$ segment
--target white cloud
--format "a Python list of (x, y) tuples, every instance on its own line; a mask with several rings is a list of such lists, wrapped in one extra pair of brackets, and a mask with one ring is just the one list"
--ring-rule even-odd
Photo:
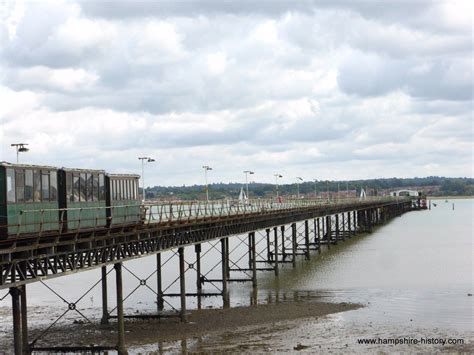
[(22, 6), (9, 3), (0, 25), (0, 111), (2, 143), (2, 160), (15, 160), (9, 143), (19, 140), (30, 142), (31, 151), (23, 157), (33, 163), (104, 168), (110, 171), (139, 171), (136, 157), (142, 154), (153, 155), (159, 163), (150, 168), (149, 182), (170, 184), (201, 183), (200, 168), (204, 162), (213, 166), (213, 179), (237, 181), (245, 169), (256, 169), (258, 181), (269, 181), (277, 170), (293, 183), (295, 174), (310, 178), (355, 178), (402, 175), (470, 175), (472, 160), (472, 21), (469, 2), (411, 3), (334, 3), (281, 1), (273, 4), (244, 2), (237, 7), (228, 2), (142, 2), (138, 5), (124, 0), (113, 7), (95, 2), (25, 2)]

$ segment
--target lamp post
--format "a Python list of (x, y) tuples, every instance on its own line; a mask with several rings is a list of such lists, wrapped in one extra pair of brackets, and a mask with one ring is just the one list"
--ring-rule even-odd
[(245, 176), (245, 181), (246, 187), (247, 199), (249, 199), (249, 195), (248, 182), (248, 174), (252, 175), (255, 173), (252, 171), (246, 170), (245, 172), (244, 170)]
[(302, 181), (304, 180), (300, 177), (295, 178), (298, 180), (296, 180), (297, 188), (297, 197), (299, 201), (300, 198), (300, 192), (299, 187), (300, 181)]
[(29, 150), (29, 148), (25, 147), (29, 144), (25, 143), (15, 143), (10, 145), (13, 147), (15, 147), (16, 151), (16, 162), (18, 165), (19, 161), (19, 153), (22, 152), (28, 152)]
[(144, 203), (146, 199), (145, 186), (145, 180), (144, 167), (144, 163), (146, 162), (148, 163), (155, 162), (155, 159), (148, 157), (138, 157), (139, 160), (141, 160), (142, 168), (142, 177), (141, 175), (142, 181), (142, 187), (143, 201)]
[(209, 202), (209, 194), (208, 187), (207, 172), (213, 169), (207, 165), (202, 167), (204, 169), (205, 177), (205, 182), (206, 198), (207, 202)]
[(315, 195), (315, 199), (317, 199), (317, 184), (318, 180), (316, 179), (314, 179), (314, 187), (315, 191), (314, 189)]
[(280, 174), (274, 174), (275, 178), (276, 193), (276, 197), (278, 200), (279, 196), (278, 183), (278, 178), (282, 178), (283, 176)]

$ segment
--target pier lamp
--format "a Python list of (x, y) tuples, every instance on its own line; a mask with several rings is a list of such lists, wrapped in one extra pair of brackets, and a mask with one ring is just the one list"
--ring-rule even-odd
[(212, 170), (212, 168), (206, 165), (202, 167), (204, 169), (205, 179), (205, 185), (206, 197), (206, 201), (209, 202), (209, 196), (208, 183), (207, 172), (211, 170)]
[(275, 178), (276, 194), (276, 196), (277, 200), (279, 196), (278, 183), (278, 179), (284, 177), (280, 174), (274, 174)]
[(255, 173), (252, 171), (246, 170), (245, 172), (244, 170), (245, 177), (246, 191), (247, 195), (247, 199), (249, 199), (249, 195), (248, 182), (248, 174), (252, 175)]
[(145, 186), (145, 181), (144, 166), (145, 162), (148, 163), (155, 162), (155, 159), (148, 157), (138, 157), (139, 160), (141, 160), (142, 168), (142, 177), (141, 175), (142, 183), (142, 187), (143, 201), (144, 203), (146, 199)]
[(304, 180), (300, 177), (298, 177), (296, 178), (297, 190), (297, 197), (299, 201), (300, 197), (300, 192), (299, 185), (301, 181), (302, 181)]
[(19, 161), (19, 153), (28, 152), (29, 150), (29, 148), (25, 147), (29, 144), (25, 143), (15, 143), (10, 145), (13, 147), (15, 147), (16, 151), (16, 157), (17, 157), (16, 162), (18, 165)]

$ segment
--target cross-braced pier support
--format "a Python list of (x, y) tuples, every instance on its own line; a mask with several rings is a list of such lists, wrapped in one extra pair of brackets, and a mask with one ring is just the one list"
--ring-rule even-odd
[[(167, 244), (156, 250), (156, 269), (144, 278), (140, 278), (122, 263), (124, 255), (113, 261), (104, 258), (98, 265), (101, 269), (101, 279), (74, 302), (69, 302), (42, 281), (39, 281), (59, 297), (67, 306), (67, 310), (55, 322), (39, 335), (35, 337), (36, 329), (30, 333), (33, 340), (29, 344), (26, 285), (20, 283), (8, 288), (12, 304), (13, 326), (13, 349), (16, 355), (27, 354), (33, 351), (98, 351), (115, 350), (120, 354), (127, 354), (125, 339), (125, 318), (159, 318), (178, 317), (183, 322), (187, 322), (187, 297), (197, 297), (197, 308), (202, 308), (202, 297), (222, 297), (224, 307), (230, 307), (229, 282), (251, 282), (252, 286), (251, 304), (257, 304), (257, 272), (262, 271), (271, 271), (278, 277), (283, 264), (290, 264), (296, 268), (298, 256), (304, 256), (305, 260), (310, 260), (312, 250), (320, 253), (322, 245), (330, 246), (353, 236), (360, 232), (371, 232), (374, 227), (409, 210), (408, 204), (393, 204), (386, 206), (377, 206), (337, 212), (329, 209), (327, 215), (309, 215), (297, 222), (292, 218), (275, 220), (275, 224), (265, 224), (251, 232), (246, 231), (246, 236), (242, 237), (242, 232), (209, 238), (202, 231), (197, 242), (188, 238), (187, 232), (175, 233), (179, 244)], [(67, 311), (75, 311), (90, 323), (89, 319), (77, 309), (77, 304), (93, 287), (101, 285), (102, 314), (99, 321), (103, 325), (109, 324), (111, 319), (117, 319), (117, 341), (114, 345), (89, 347), (79, 346), (65, 346), (43, 347), (37, 346), (37, 342)], [(157, 313), (148, 315), (124, 314), (124, 301), (142, 285), (156, 294)], [(163, 266), (176, 255), (179, 260), (179, 277), (165, 288), (163, 276)], [(110, 309), (108, 302), (108, 274), (115, 270), (116, 292), (116, 308)], [(137, 279), (139, 284), (134, 290), (124, 297), (122, 275), (124, 269)], [(202, 258), (210, 251), (219, 253), (217, 258), (208, 258), (217, 262), (209, 271), (203, 269)], [(25, 278), (36, 270), (19, 265), (12, 268), (12, 273), (17, 272)], [(190, 271), (193, 277), (196, 272), (195, 292), (186, 292), (186, 286), (193, 287), (194, 283), (186, 285), (186, 273)], [(190, 253), (185, 254), (185, 247), (194, 245), (195, 261), (189, 262)], [(205, 286), (210, 284), (219, 292), (205, 292)], [(171, 293), (170, 288), (175, 282), (180, 292)], [(175, 304), (167, 301), (168, 297), (180, 298)], [(151, 277), (156, 275), (156, 292), (150, 281), (155, 279)], [(163, 260), (164, 253), (171, 253), (170, 259)], [(165, 307), (171, 307), (175, 312), (165, 312)], [(243, 274), (247, 277), (233, 277), (237, 273)], [(107, 271), (107, 264), (115, 266)], [(244, 255), (235, 255), (243, 251)], [(211, 272), (215, 279), (210, 278)]]

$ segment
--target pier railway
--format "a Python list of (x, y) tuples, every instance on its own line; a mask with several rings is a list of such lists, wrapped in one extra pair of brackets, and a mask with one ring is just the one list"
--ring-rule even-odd
[[(91, 190), (97, 198), (87, 205), (51, 206), (47, 208), (9, 209), (6, 224), (0, 224), (0, 290), (6, 290), (11, 298), (13, 343), (12, 349), (16, 355), (45, 351), (56, 352), (116, 350), (120, 354), (126, 354), (125, 329), (125, 318), (141, 319), (175, 317), (186, 323), (188, 297), (196, 298), (199, 309), (202, 297), (221, 297), (224, 308), (229, 306), (229, 284), (235, 282), (248, 282), (257, 287), (257, 272), (273, 272), (277, 278), (282, 266), (286, 264), (296, 267), (296, 260), (300, 257), (309, 260), (315, 252), (363, 233), (371, 232), (374, 227), (421, 206), (419, 198), (407, 196), (376, 197), (330, 201), (305, 199), (287, 200), (208, 201), (139, 203), (136, 176), (126, 175), (105, 177), (104, 181), (110, 180), (112, 188), (103, 195), (104, 204), (100, 204), (100, 171), (90, 174)], [(101, 324), (116, 323), (117, 339), (115, 344), (85, 347), (80, 344), (52, 345), (42, 343), (43, 337), (54, 328), (62, 315), (43, 331), (32, 336), (28, 330), (27, 284), (101, 268), (101, 280), (92, 287), (101, 287), (102, 301)], [(157, 308), (148, 314), (124, 314), (124, 300), (122, 271), (127, 261), (155, 254), (157, 267), (146, 279), (136, 276), (140, 286), (146, 287), (156, 295)], [(176, 281), (179, 285), (179, 292), (172, 293), (163, 283), (162, 270), (162, 254), (174, 249), (180, 265)], [(208, 244), (220, 253), (217, 261), (220, 277), (211, 277), (201, 264), (203, 246)], [(115, 272), (115, 307), (109, 306), (107, 293), (112, 271), (111, 266)], [(64, 300), (76, 295), (58, 295), (67, 305), (66, 313), (75, 311), (89, 321), (77, 308), (77, 303)], [(245, 255), (236, 260), (232, 256), (231, 243), (244, 245)], [(185, 272), (195, 274), (192, 290), (186, 283)], [(185, 258), (185, 248), (193, 248), (195, 256), (191, 262)], [(180, 308), (170, 307), (169, 298), (178, 298)], [(205, 284), (216, 285), (216, 293), (203, 290)], [(80, 171), (77, 176), (84, 174), (86, 182), (89, 175)], [(116, 194), (116, 189), (121, 190), (121, 196)], [(70, 178), (76, 178), (73, 170)]]

